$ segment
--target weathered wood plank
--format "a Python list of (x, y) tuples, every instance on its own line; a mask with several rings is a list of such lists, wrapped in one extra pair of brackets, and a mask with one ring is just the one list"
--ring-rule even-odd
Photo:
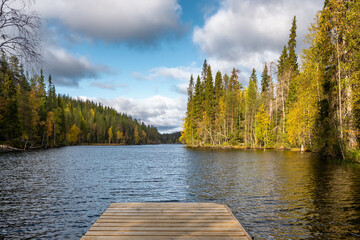
[(229, 222), (174, 222), (142, 222), (125, 222), (127, 221), (121, 222), (98, 222), (98, 221), (93, 224), (93, 227), (120, 227), (118, 226), (125, 227), (185, 227), (189, 226), (196, 227), (235, 227), (239, 226), (239, 223)]
[(229, 212), (225, 209), (207, 208), (191, 208), (187, 209), (181, 208), (171, 208), (167, 209), (161, 208), (109, 208), (105, 211), (108, 212), (128, 212), (132, 213), (143, 212), (163, 212), (165, 213), (170, 212), (168, 213), (185, 212), (204, 213), (213, 213), (211, 212), (218, 213), (225, 213)]
[(193, 232), (189, 231), (179, 232), (164, 232), (158, 231), (160, 232), (146, 231), (127, 231), (129, 232), (123, 231), (89, 231), (84, 235), (87, 236), (245, 236), (245, 235), (242, 231), (234, 232), (217, 232), (197, 231)]
[(186, 236), (188, 237), (180, 236), (131, 236), (133, 237), (125, 236), (85, 236), (81, 239), (84, 240), (250, 240), (245, 236), (230, 237), (228, 236), (209, 236), (205, 237), (197, 236)]
[(100, 223), (185, 223), (189, 224), (198, 223), (234, 223), (234, 220), (230, 218), (226, 220), (220, 219), (215, 220), (193, 219), (187, 220), (189, 219), (173, 219), (169, 220), (157, 219), (156, 220), (152, 219), (130, 219), (122, 218), (124, 219), (108, 218), (103, 218), (101, 217), (95, 222)]
[(116, 212), (111, 212), (107, 211), (103, 213), (103, 216), (147, 216), (156, 216), (154, 217), (161, 216), (188, 216), (195, 217), (200, 215), (203, 216), (230, 216), (230, 214), (228, 213), (212, 213), (204, 212), (200, 214), (199, 213), (187, 212), (181, 212), (173, 213), (165, 212), (167, 213), (157, 212), (153, 212), (149, 213), (143, 212), (132, 213)]
[(232, 219), (231, 216), (210, 216), (206, 217), (202, 216), (197, 217), (186, 215), (161, 216), (123, 216), (109, 215), (108, 215), (101, 216), (101, 219), (123, 219), (134, 220), (138, 219), (151, 220), (151, 219), (155, 220), (159, 219), (160, 220), (170, 220), (174, 219), (181, 220), (194, 220), (192, 219), (201, 220), (230, 220)]
[(112, 203), (109, 208), (134, 208), (138, 207), (155, 208), (164, 208), (168, 209), (173, 208), (210, 208), (223, 209), (223, 207), (221, 204), (211, 203)]
[(161, 240), (165, 239), (190, 240), (194, 239), (201, 240), (222, 240), (226, 239), (231, 240), (240, 240), (251, 239), (248, 234), (235, 217), (227, 206), (214, 203), (112, 203), (108, 209), (103, 213), (89, 230), (83, 237), (84, 240), (124, 239), (131, 240)]
[(168, 232), (186, 232), (203, 231), (207, 231), (211, 232), (216, 231), (221, 231), (234, 232), (238, 232), (240, 228), (236, 227), (229, 227), (225, 229), (226, 228), (220, 227), (188, 227), (190, 226), (184, 227), (175, 227), (177, 228), (171, 227), (173, 228), (165, 227), (114, 227), (103, 227), (93, 226), (88, 230), (91, 231), (142, 231), (154, 231), (163, 232), (161, 231)]

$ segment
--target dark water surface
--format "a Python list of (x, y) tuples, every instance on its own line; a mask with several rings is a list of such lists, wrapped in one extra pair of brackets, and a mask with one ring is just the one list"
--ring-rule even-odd
[(185, 202), (213, 202), (227, 204), (249, 231), (257, 239), (360, 239), (360, 166), (341, 164), (323, 160), (312, 154), (289, 152), (238, 150), (189, 150), (180, 145), (156, 145), (154, 146), (80, 146), (22, 153), (10, 153), (0, 155), (0, 238), (11, 239), (79, 239), (112, 202), (180, 201)]

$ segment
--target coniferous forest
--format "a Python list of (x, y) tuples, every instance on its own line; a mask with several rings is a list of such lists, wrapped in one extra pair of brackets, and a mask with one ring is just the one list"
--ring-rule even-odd
[(143, 123), (125, 114), (121, 114), (113, 109), (91, 101), (85, 101), (73, 98), (63, 95), (56, 95), (55, 88), (50, 75), (46, 81), (41, 70), (40, 74), (34, 74), (30, 77), (25, 73), (22, 66), (16, 56), (8, 57), (3, 53), (0, 62), (0, 143), (25, 149), (36, 147), (50, 147), (67, 145), (101, 143), (128, 144), (147, 144), (160, 143), (160, 135), (155, 127), (151, 126), (147, 126)]
[(360, 118), (360, 1), (348, 1), (326, 0), (323, 8), (317, 15), (309, 30), (306, 40), (308, 48), (302, 50), (298, 57), (296, 50), (296, 17), (293, 19), (288, 41), (285, 45), (278, 61), (265, 63), (262, 72), (258, 73), (253, 69), (247, 88), (241, 85), (239, 79), (239, 71), (234, 68), (229, 75), (218, 72), (213, 75), (213, 69), (204, 61), (201, 75), (195, 79), (191, 76), (188, 91), (187, 111), (181, 141), (189, 146), (232, 146), (242, 148), (267, 148), (307, 150), (342, 159), (359, 160)]

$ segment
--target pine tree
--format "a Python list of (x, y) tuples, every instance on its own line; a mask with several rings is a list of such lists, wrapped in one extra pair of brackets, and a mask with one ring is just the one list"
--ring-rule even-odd
[(220, 101), (218, 100), (223, 96), (223, 92), (224, 88), (223, 83), (222, 76), (220, 71), (219, 70), (216, 74), (215, 81), (215, 101), (216, 103)]
[(180, 141), (189, 145), (190, 146), (194, 145), (194, 131), (196, 126), (194, 120), (194, 82), (193, 75), (191, 75), (189, 83), (188, 92), (188, 101), (187, 105), (186, 118), (185, 118), (183, 130), (181, 134)]
[(267, 141), (269, 133), (270, 120), (270, 116), (268, 115), (264, 104), (262, 104), (259, 109), (255, 117), (256, 122), (255, 127), (255, 132), (256, 142), (258, 146), (262, 147), (266, 147), (267, 145)]
[(223, 128), (225, 119), (224, 112), (224, 99), (223, 94), (224, 96), (223, 83), (221, 73), (219, 70), (216, 74), (215, 79), (215, 84), (214, 109), (214, 113), (215, 117), (213, 129), (215, 135), (214, 138), (214, 142), (216, 142), (221, 145), (224, 134), (223, 136)]
[(137, 125), (135, 125), (134, 134), (134, 142), (135, 144), (139, 144), (140, 141), (139, 130)]
[(297, 34), (296, 31), (297, 27), (296, 22), (296, 17), (295, 15), (292, 22), (292, 26), (290, 30), (288, 45), (288, 52), (289, 50), (288, 57), (288, 61), (290, 69), (294, 74), (294, 75), (298, 75), (299, 73), (297, 58), (296, 49), (296, 38)]
[(203, 119), (205, 126), (205, 142), (208, 143), (211, 141), (212, 144), (214, 142), (213, 137), (213, 123), (215, 119), (214, 112), (215, 114), (214, 103), (214, 90), (213, 79), (212, 75), (211, 66), (209, 65), (207, 70), (205, 84), (205, 88), (204, 92), (205, 100), (204, 98), (205, 104), (205, 119)]
[(55, 87), (53, 83), (52, 84), (52, 79), (51, 75), (49, 75), (48, 80), (48, 91), (47, 95), (48, 95), (47, 99), (47, 103), (48, 111), (52, 111), (52, 109), (56, 107), (57, 103), (56, 102), (57, 98), (56, 97)]
[(2, 82), (2, 86), (0, 86), (1, 92), (2, 108), (0, 126), (0, 139), (4, 141), (9, 141), (20, 137), (21, 131), (20, 118), (18, 108), (18, 97), (17, 92), (16, 85), (10, 75), (6, 73)]
[(202, 83), (199, 76), (198, 75), (197, 80), (195, 86), (195, 90), (193, 98), (194, 102), (193, 109), (193, 118), (195, 126), (196, 131), (194, 131), (194, 138), (195, 144), (198, 144), (198, 140), (200, 140), (199, 132), (201, 121), (202, 123), (202, 118), (204, 109), (203, 105), (204, 99), (204, 94), (202, 86)]
[(201, 79), (204, 83), (207, 77), (208, 65), (206, 59), (204, 59), (204, 61), (201, 74)]
[(269, 91), (270, 76), (269, 76), (268, 72), (268, 68), (266, 62), (264, 65), (263, 74), (262, 72), (261, 87), (261, 94), (263, 95)]
[(245, 145), (254, 146), (255, 146), (256, 142), (255, 141), (255, 117), (257, 109), (257, 78), (255, 69), (253, 69), (252, 73), (249, 79), (249, 85), (247, 89), (246, 106), (246, 115), (245, 126), (246, 124), (245, 131)]

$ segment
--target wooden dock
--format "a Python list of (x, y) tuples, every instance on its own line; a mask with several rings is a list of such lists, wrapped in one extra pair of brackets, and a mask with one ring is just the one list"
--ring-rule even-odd
[(162, 240), (166, 239), (177, 240), (245, 240), (252, 239), (226, 205), (211, 203), (112, 203), (108, 209), (102, 214), (89, 230), (81, 239), (84, 240), (108, 239), (131, 240)]

